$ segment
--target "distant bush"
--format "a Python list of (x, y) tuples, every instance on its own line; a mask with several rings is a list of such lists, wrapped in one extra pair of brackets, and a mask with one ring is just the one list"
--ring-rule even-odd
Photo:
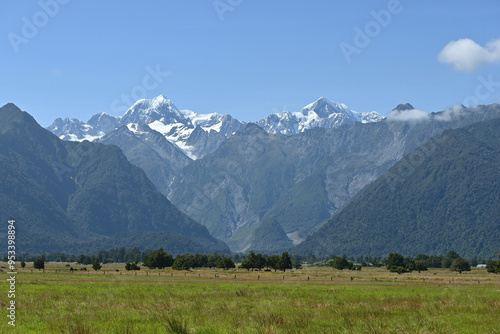
[(495, 261), (489, 260), (486, 267), (487, 271), (487, 272), (492, 273), (500, 274), (500, 259), (499, 261)]
[(407, 273), (408, 271), (405, 267), (401, 266), (393, 266), (388, 270), (391, 272), (397, 272), (398, 274)]
[(463, 271), (471, 271), (471, 267), (470, 263), (466, 260), (460, 257), (453, 259), (450, 269), (452, 271), (457, 271), (460, 273)]
[(40, 257), (38, 258), (34, 261), (34, 263), (33, 267), (36, 269), (44, 269), (44, 260)]
[(172, 266), (174, 262), (171, 254), (167, 254), (162, 248), (159, 249), (154, 251), (148, 255), (144, 257), (143, 265), (148, 267), (150, 268), (154, 268), (163, 269), (163, 268)]
[(97, 258), (94, 258), (94, 260), (92, 264), (92, 268), (96, 271), (100, 270), (102, 267), (102, 265), (100, 263), (99, 258), (95, 257)]
[(127, 271), (134, 270), (139, 270), (141, 269), (139, 265), (138, 266), (138, 262), (133, 263), (127, 262), (125, 266), (125, 268)]

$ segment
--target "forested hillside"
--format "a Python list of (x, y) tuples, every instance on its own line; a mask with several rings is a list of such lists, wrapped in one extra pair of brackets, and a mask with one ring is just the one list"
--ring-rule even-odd
[[(16, 219), (16, 242), (19, 252), (70, 252), (90, 251), (121, 246), (161, 247), (174, 253), (228, 251), (227, 245), (209, 235), (207, 229), (180, 212), (157, 190), (142, 170), (130, 164), (119, 148), (115, 146), (84, 142), (64, 142), (48, 131), (40, 127), (30, 115), (20, 110), (12, 103), (0, 108), (0, 216), (2, 220)], [(7, 237), (1, 239), (0, 244), (5, 244)]]
[(447, 131), (439, 137), (433, 139), (411, 154), (406, 156), (336, 215), (316, 233), (296, 248), (295, 252), (305, 254), (311, 252), (316, 254), (385, 255), (391, 252), (397, 252), (408, 255), (425, 254), (442, 254), (451, 249), (466, 257), (479, 256), (493, 256), (500, 248), (500, 119), (488, 120), (465, 128)]

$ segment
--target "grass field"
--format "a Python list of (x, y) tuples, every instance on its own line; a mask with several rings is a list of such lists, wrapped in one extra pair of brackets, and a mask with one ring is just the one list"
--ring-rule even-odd
[[(100, 271), (78, 272), (72, 273), (61, 263), (48, 263), (44, 272), (31, 269), (32, 263), (16, 274), (16, 328), (7, 324), (8, 284), (4, 284), (4, 292), (0, 292), (0, 303), (5, 312), (0, 327), (1, 333), (227, 333), (500, 333), (500, 276), (486, 273), (483, 268), (460, 274), (441, 269), (425, 272), (399, 275), (387, 272), (384, 268), (365, 268), (360, 272), (337, 271), (330, 268), (311, 267), (293, 272), (263, 272), (199, 270), (182, 272), (169, 270), (152, 270), (136, 272), (125, 272), (122, 264), (106, 264)], [(8, 276), (4, 271), (0, 276), (5, 283)]]

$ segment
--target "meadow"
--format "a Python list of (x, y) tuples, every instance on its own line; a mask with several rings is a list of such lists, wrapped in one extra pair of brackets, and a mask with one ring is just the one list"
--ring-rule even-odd
[[(5, 315), (1, 317), (0, 333), (15, 333), (211, 333), (500, 333), (500, 276), (486, 273), (486, 269), (476, 269), (460, 274), (444, 269), (431, 269), (427, 272), (406, 274), (389, 273), (385, 268), (365, 268), (357, 272), (340, 271), (325, 267), (310, 267), (288, 272), (259, 272), (211, 270), (176, 271), (170, 270), (143, 270), (136, 272), (125, 272), (123, 264), (107, 264), (97, 273), (87, 266), (88, 271), (71, 271), (62, 263), (47, 263), (44, 271), (33, 270), (31, 262), (16, 275), (16, 328), (7, 324), (8, 284), (4, 284), (4, 291), (0, 293), (0, 304)], [(5, 283), (8, 276), (5, 271), (0, 276)], [(84, 267), (71, 263), (72, 268)]]

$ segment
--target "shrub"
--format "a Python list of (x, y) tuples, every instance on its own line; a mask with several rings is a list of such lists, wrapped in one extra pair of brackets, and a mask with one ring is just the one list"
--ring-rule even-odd
[(141, 269), (140, 266), (139, 266), (137, 261), (134, 263), (127, 262), (125, 266), (125, 268), (127, 271), (134, 270), (139, 270)]
[(41, 257), (37, 258), (34, 262), (34, 268), (37, 269), (44, 269), (44, 260)]

